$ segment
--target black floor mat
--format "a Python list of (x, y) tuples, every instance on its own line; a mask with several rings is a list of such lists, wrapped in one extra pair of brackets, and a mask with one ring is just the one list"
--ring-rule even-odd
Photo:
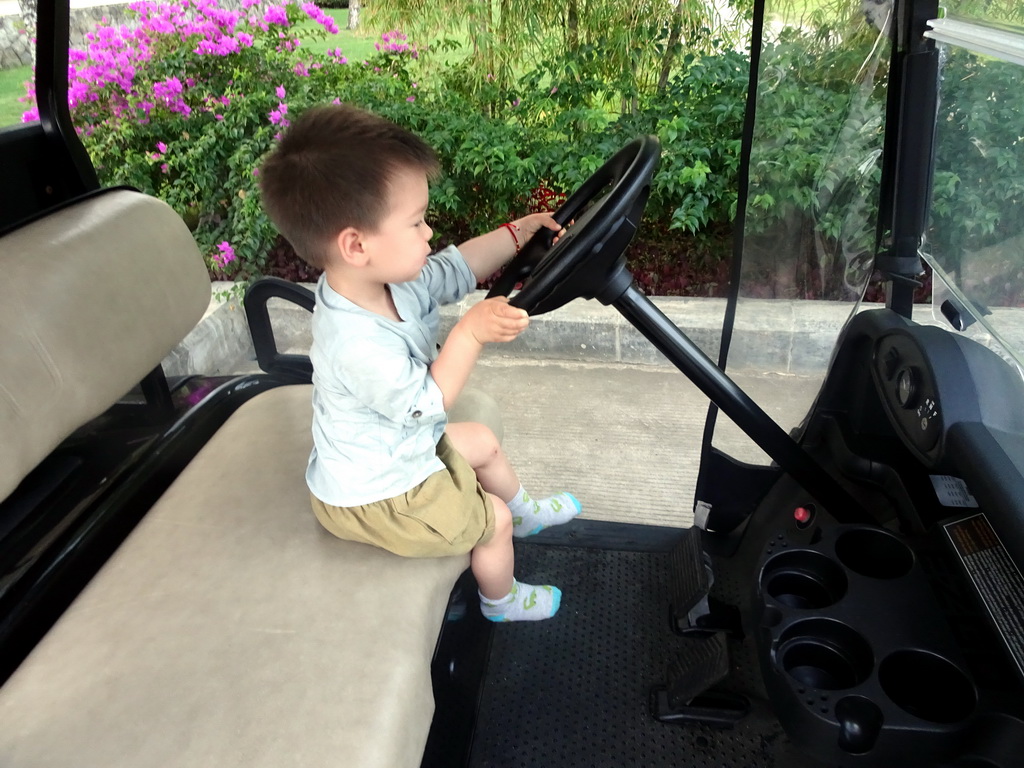
[[(652, 718), (649, 702), (651, 688), (665, 682), (666, 668), (680, 639), (670, 630), (668, 613), (667, 554), (567, 548), (516, 542), (516, 576), (532, 584), (553, 584), (564, 590), (560, 614), (548, 621), (501, 625), (496, 628), (470, 763), (473, 768), (610, 768), (674, 766), (678, 767), (753, 768), (799, 765), (775, 717), (755, 701), (750, 715), (734, 728), (721, 730), (699, 725), (666, 725)], [(744, 665), (751, 656), (741, 652), (732, 661)], [(754, 670), (736, 670), (742, 678)]]

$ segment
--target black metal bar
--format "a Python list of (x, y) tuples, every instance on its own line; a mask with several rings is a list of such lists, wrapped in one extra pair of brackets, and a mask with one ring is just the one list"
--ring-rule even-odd
[(887, 278), (886, 306), (906, 318), (912, 317), (914, 291), (919, 284), (916, 278), (924, 271), (918, 252), (923, 239), (931, 195), (938, 93), (938, 54), (932, 41), (924, 37), (927, 21), (938, 16), (938, 0), (904, 0), (896, 9), (895, 40), (896, 50), (893, 57), (888, 105), (880, 216), (882, 237), (875, 265)]
[(840, 522), (857, 522), (865, 520), (866, 516), (851, 495), (815, 460), (778, 425), (691, 340), (654, 305), (635, 285), (631, 285), (614, 303), (615, 308), (651, 342), (785, 471), (790, 475)]
[(65, 161), (59, 164), (69, 166), (69, 172), (62, 173), (62, 181), (69, 185), (68, 194), (76, 195), (99, 188), (99, 182), (91, 161), (73, 126), (68, 103), (68, 72), (69, 54), (70, 0), (54, 0), (37, 4), (36, 56), (36, 95), (41, 126), (51, 151)]
[(900, 124), (902, 129), (898, 138), (891, 244), (889, 252), (877, 265), (892, 278), (887, 287), (887, 307), (907, 318), (912, 317), (913, 293), (918, 284), (914, 278), (924, 270), (918, 253), (926, 226), (932, 183), (936, 118), (938, 103), (938, 52), (932, 50), (908, 55), (904, 61), (902, 109)]
[(254, 282), (247, 290), (244, 300), (245, 312), (258, 363), (262, 371), (296, 378), (302, 381), (310, 381), (312, 376), (312, 365), (307, 355), (282, 354), (278, 351), (267, 304), (271, 298), (281, 298), (299, 306), (312, 313), (315, 305), (315, 293), (304, 287), (276, 277), (264, 277)]
[[(757, 110), (757, 96), (763, 40), (765, 10), (763, 2), (755, 2), (753, 11), (750, 62), (738, 177), (737, 213), (733, 225), (732, 262), (730, 270), (730, 282), (725, 314), (723, 320), (718, 359), (719, 368), (725, 371), (732, 340), (742, 278), (743, 256), (745, 241), (746, 216), (750, 183), (750, 160), (752, 152)], [(711, 466), (711, 462), (705, 460), (712, 452), (718, 409), (712, 400), (709, 405), (702, 434), (701, 459), (695, 491), (695, 503), (699, 500), (708, 500), (709, 480), (705, 468)]]
[(168, 382), (162, 366), (158, 365), (140, 382), (140, 388), (148, 406), (154, 410), (157, 417), (162, 418), (173, 413), (174, 406)]

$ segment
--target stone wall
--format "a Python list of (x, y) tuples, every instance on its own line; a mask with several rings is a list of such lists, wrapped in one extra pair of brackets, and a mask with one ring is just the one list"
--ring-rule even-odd
[[(34, 35), (28, 34), (20, 13), (0, 14), (0, 69), (14, 68), (32, 63), (32, 51)], [(109, 23), (118, 25), (128, 23), (131, 18), (127, 3), (113, 3), (111, 4), (72, 8), (70, 22), (70, 47), (84, 47), (85, 35), (94, 29), (98, 22), (105, 20)], [(12, 5), (16, 7), (16, 3), (4, 4), (5, 9)]]
[(18, 67), (31, 63), (32, 59), (31, 47), (32, 43), (20, 14), (0, 15), (0, 70), (4, 70)]

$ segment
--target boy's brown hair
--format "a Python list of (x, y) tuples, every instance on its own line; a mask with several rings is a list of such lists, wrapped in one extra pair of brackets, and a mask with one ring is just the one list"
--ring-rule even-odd
[(388, 120), (350, 105), (328, 105), (308, 109), (285, 132), (278, 145), (262, 164), (259, 181), (264, 208), (283, 236), (291, 243), (297, 254), (313, 267), (324, 268), (336, 237), (348, 226), (374, 232), (386, 216), (391, 180), (399, 170), (419, 169), (431, 179), (437, 175), (440, 166), (433, 149), (417, 136)]

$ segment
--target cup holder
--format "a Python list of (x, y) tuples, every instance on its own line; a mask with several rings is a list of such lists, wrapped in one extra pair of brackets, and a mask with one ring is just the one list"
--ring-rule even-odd
[(795, 550), (776, 555), (766, 564), (762, 574), (762, 585), (765, 592), (781, 605), (798, 609), (821, 609), (837, 603), (845, 594), (847, 589), (846, 575), (840, 566), (828, 557), (817, 552), (804, 550)]
[(871, 673), (873, 666), (873, 655), (870, 647), (863, 637), (846, 625), (836, 621), (818, 618), (797, 622), (784, 631), (780, 637), (777, 657), (782, 667), (793, 679), (806, 686), (817, 689), (834, 691), (852, 688), (864, 682)]
[(883, 690), (890, 700), (905, 711), (923, 720), (941, 724), (956, 723), (966, 718), (974, 711), (977, 701), (975, 688), (964, 672), (946, 659), (927, 652), (915, 650), (900, 650), (886, 657), (879, 667), (879, 681)]
[(861, 575), (878, 579), (896, 579), (909, 573), (914, 563), (914, 555), (910, 548), (896, 537), (879, 529), (859, 528), (843, 532), (838, 538), (835, 545), (836, 556), (850, 570)]

